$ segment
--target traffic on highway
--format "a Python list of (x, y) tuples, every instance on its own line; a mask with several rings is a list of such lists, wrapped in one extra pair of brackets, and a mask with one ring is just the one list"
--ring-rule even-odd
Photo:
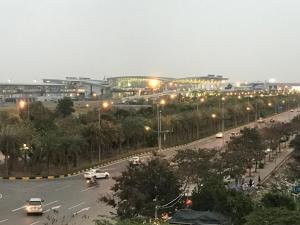
[[(99, 215), (111, 215), (115, 213), (114, 209), (99, 201), (101, 197), (111, 193), (111, 188), (114, 183), (113, 177), (119, 176), (129, 163), (131, 163), (138, 166), (145, 158), (133, 157), (129, 161), (125, 159), (84, 173), (65, 178), (49, 180), (0, 180), (0, 224), (7, 225), (22, 224), (27, 225), (42, 224), (54, 222), (72, 222), (72, 224), (83, 224), (83, 221), (87, 222), (91, 222)], [(242, 126), (222, 133), (222, 137), (214, 135), (203, 139), (198, 140), (183, 146), (174, 147), (161, 151), (170, 160), (175, 154), (177, 150), (184, 149), (208, 148), (220, 147), (229, 139), (237, 135)], [(266, 124), (270, 119), (278, 121), (289, 121), (296, 114), (298, 110), (294, 110), (272, 116), (271, 118), (266, 119)], [(248, 124), (248, 126), (264, 126), (256, 122)], [(91, 180), (91, 186), (87, 180)]]

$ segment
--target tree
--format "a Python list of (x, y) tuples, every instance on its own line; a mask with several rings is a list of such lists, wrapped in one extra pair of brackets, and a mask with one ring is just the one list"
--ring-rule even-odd
[(5, 160), (7, 172), (7, 176), (8, 176), (13, 167), (14, 163), (13, 163), (16, 158), (18, 157), (19, 153), (19, 147), (18, 138), (16, 134), (17, 125), (6, 125), (4, 128), (3, 126), (0, 132), (0, 148), (2, 152), (2, 153), (5, 157)]
[(208, 176), (210, 177), (205, 177), (192, 194), (192, 203), (193, 201), (192, 209), (202, 211), (215, 211), (223, 214), (231, 219), (234, 225), (239, 225), (244, 222), (243, 217), (249, 214), (253, 209), (253, 203), (250, 197), (247, 196), (242, 193), (233, 190), (229, 190), (225, 187), (222, 176)]
[(175, 157), (175, 160), (178, 164), (178, 172), (183, 181), (184, 179), (190, 178), (196, 183), (202, 179), (206, 176), (213, 170), (215, 171), (216, 169), (217, 164), (216, 159), (214, 159), (217, 153), (216, 150), (212, 149), (200, 149), (196, 150), (186, 150), (178, 151)]
[(296, 156), (300, 157), (300, 135), (298, 135), (300, 134), (296, 135), (294, 139), (290, 142), (290, 146), (294, 148), (295, 154)]
[(105, 197), (102, 198), (103, 201), (112, 206), (117, 208), (117, 214), (122, 218), (131, 218), (139, 216), (144, 216), (153, 217), (154, 211), (156, 205), (164, 205), (177, 197), (180, 193), (180, 184), (174, 172), (168, 167), (168, 163), (161, 161), (157, 158), (155, 158), (145, 163), (137, 166), (128, 166), (126, 172), (125, 170), (119, 178), (115, 178), (116, 182), (112, 189), (114, 192), (113, 196)]
[(233, 139), (234, 140), (230, 141), (227, 147), (227, 153), (232, 155), (235, 159), (234, 155), (238, 155), (240, 159), (237, 163), (242, 163), (249, 171), (249, 176), (251, 176), (251, 170), (253, 166), (253, 160), (255, 160), (256, 164), (255, 170), (256, 168), (257, 170), (258, 161), (262, 160), (264, 157), (264, 146), (260, 135), (257, 129), (256, 128), (250, 129), (252, 128), (245, 128), (241, 130), (241, 136)]
[(270, 193), (265, 194), (261, 200), (264, 206), (268, 208), (273, 207), (285, 208), (289, 210), (295, 210), (296, 208), (296, 204), (291, 196), (285, 195), (281, 193), (274, 193), (268, 192)]
[(284, 208), (268, 208), (264, 209), (260, 209), (253, 212), (247, 216), (245, 217), (246, 223), (245, 221), (244, 225), (294, 225), (299, 225), (300, 218), (300, 214), (299, 211), (294, 211), (288, 210)]
[(75, 111), (73, 107), (74, 105), (72, 99), (68, 97), (64, 97), (64, 98), (58, 100), (58, 103), (56, 107), (56, 111), (57, 115), (64, 117), (71, 115), (74, 111)]
[[(103, 219), (97, 220), (95, 220), (95, 225), (153, 225), (154, 223), (146, 219), (140, 218), (133, 218), (135, 219), (130, 219), (118, 220), (111, 222), (107, 220)], [(170, 223), (165, 223), (161, 221), (158, 221), (160, 222), (155, 224), (165, 225), (169, 224)]]

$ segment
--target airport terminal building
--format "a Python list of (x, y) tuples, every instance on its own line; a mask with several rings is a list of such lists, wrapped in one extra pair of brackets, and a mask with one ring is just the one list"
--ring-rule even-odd
[(42, 83), (34, 83), (30, 84), (20, 83), (0, 83), (0, 101), (15, 101), (21, 98), (44, 101), (55, 101), (60, 98), (67, 96), (72, 98), (75, 100), (94, 99), (115, 97), (115, 98), (127, 96), (144, 95), (162, 92), (170, 90), (187, 91), (198, 91), (209, 90), (216, 91), (224, 89), (225, 84), (228, 79), (221, 76), (210, 75), (206, 76), (191, 76), (180, 78), (163, 77), (153, 76), (126, 76), (112, 77), (100, 80), (101, 79), (93, 79), (85, 77), (67, 77), (63, 79), (49, 79), (45, 78)]

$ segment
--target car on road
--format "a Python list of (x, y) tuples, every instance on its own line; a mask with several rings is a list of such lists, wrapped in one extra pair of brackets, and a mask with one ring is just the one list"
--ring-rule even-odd
[(231, 132), (230, 139), (233, 139), (239, 136), (240, 136), (239, 132)]
[(259, 123), (265, 123), (265, 120), (264, 119), (260, 117), (257, 121)]
[(137, 156), (135, 156), (129, 159), (130, 164), (135, 165), (140, 165), (142, 162), (141, 158)]
[(111, 176), (110, 175), (108, 172), (104, 172), (98, 169), (93, 169), (89, 171), (84, 173), (84, 178), (87, 178), (85, 179), (93, 177), (97, 179), (107, 179)]
[(275, 121), (272, 117), (270, 120), (270, 123), (274, 123)]
[(290, 112), (294, 112), (294, 109), (291, 109)]
[(34, 214), (43, 214), (43, 200), (40, 198), (30, 198), (27, 202), (27, 204), (25, 208), (25, 209), (27, 213), (27, 215)]
[(223, 136), (224, 136), (222, 132), (218, 132), (215, 136), (217, 138), (223, 138)]

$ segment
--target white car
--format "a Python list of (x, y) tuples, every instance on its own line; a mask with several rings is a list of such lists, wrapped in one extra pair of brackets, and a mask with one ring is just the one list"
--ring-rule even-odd
[(84, 173), (84, 178), (88, 178), (95, 177), (96, 179), (100, 179), (103, 178), (107, 179), (111, 176), (110, 175), (108, 172), (104, 172), (98, 169), (93, 169), (89, 171)]
[(294, 109), (291, 109), (290, 112), (294, 112)]
[(140, 158), (141, 157), (135, 156), (133, 157), (128, 161), (133, 165), (140, 165), (142, 162)]
[(222, 132), (218, 132), (215, 136), (217, 138), (223, 138), (223, 133)]
[(256, 121), (259, 123), (264, 123), (266, 121), (262, 118), (260, 118)]
[(43, 200), (40, 198), (30, 198), (27, 202), (27, 204), (25, 208), (25, 209), (27, 213), (27, 215), (32, 214), (43, 214)]

